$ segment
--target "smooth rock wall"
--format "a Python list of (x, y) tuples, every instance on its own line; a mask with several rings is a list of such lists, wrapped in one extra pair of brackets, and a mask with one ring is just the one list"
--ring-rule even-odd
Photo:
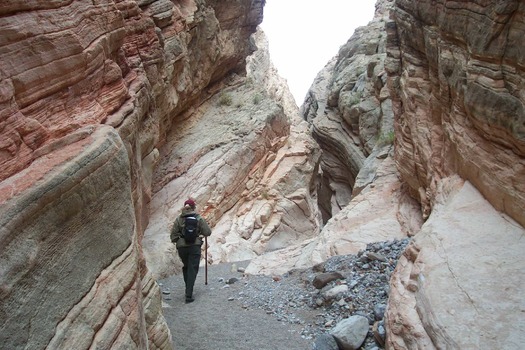
[(496, 211), (471, 184), (456, 176), (440, 181), (433, 213), (407, 248), (393, 274), (386, 317), (387, 335), (386, 349), (518, 349), (523, 344), (525, 329), (524, 313), (525, 305), (521, 292), (525, 286), (523, 271), (523, 253), (525, 249), (525, 229), (506, 215)]

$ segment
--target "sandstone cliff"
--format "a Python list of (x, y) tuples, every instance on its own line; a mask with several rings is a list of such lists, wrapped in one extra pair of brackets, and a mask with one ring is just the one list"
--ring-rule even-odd
[[(11, 1), (0, 4), (0, 165), (0, 265), (0, 344), (7, 349), (85, 349), (90, 348), (171, 349), (169, 332), (161, 313), (159, 288), (146, 268), (141, 246), (143, 233), (148, 223), (152, 176), (162, 146), (173, 141), (168, 139), (190, 123), (191, 108), (205, 102), (225, 77), (244, 70), (246, 56), (253, 51), (249, 38), (261, 20), (264, 1), (232, 1), (228, 2), (193, 0), (173, 2), (166, 0), (107, 1), (94, 2), (76, 1)], [(276, 137), (265, 146), (272, 148), (284, 131), (279, 127), (287, 124), (273, 105), (267, 118), (276, 122), (264, 131)], [(253, 153), (263, 154), (267, 149), (252, 142)]]
[(387, 347), (391, 349), (479, 349), (483, 348), (514, 349), (522, 346), (525, 330), (523, 298), (516, 298), (524, 287), (524, 253), (525, 158), (524, 96), (522, 92), (525, 81), (523, 42), (525, 6), (522, 1), (495, 2), (476, 0), (462, 2), (448, 1), (413, 1), (397, 0), (391, 19), (387, 24), (389, 58), (385, 66), (389, 76), (388, 81), (395, 117), (395, 158), (400, 174), (412, 193), (422, 203), (423, 215), (429, 218), (407, 250), (393, 278), (387, 317), (388, 333)]
[(387, 77), (383, 67), (386, 57), (386, 34), (384, 26), (388, 18), (393, 2), (383, 1), (378, 3), (374, 19), (365, 27), (358, 28), (348, 42), (341, 47), (337, 56), (319, 73), (310, 90), (301, 109), (302, 115), (311, 125), (312, 133), (322, 150), (318, 190), (318, 202), (325, 224), (320, 233), (308, 240), (253, 260), (246, 272), (253, 273), (283, 273), (290, 269), (310, 266), (322, 262), (331, 256), (355, 253), (366, 247), (367, 243), (407, 237), (414, 234), (419, 230), (422, 223), (419, 206), (408, 194), (400, 179), (393, 160), (394, 120), (386, 81)]
[(196, 199), (199, 210), (213, 227), (213, 234), (209, 239), (208, 260), (212, 263), (250, 259), (312, 237), (319, 231), (319, 213), (317, 208), (315, 179), (320, 154), (316, 143), (309, 135), (307, 125), (299, 116), (298, 110), (284, 81), (278, 77), (269, 59), (267, 41), (261, 31), (252, 38), (257, 51), (248, 60), (247, 77), (232, 75), (219, 92), (193, 110), (191, 115), (168, 135), (169, 142), (160, 150), (160, 157), (153, 181), (154, 194), (151, 203), (152, 216), (144, 238), (144, 250), (149, 268), (160, 278), (180, 270), (180, 262), (168, 234), (175, 219), (180, 213), (184, 200), (190, 196)]
[(255, 27), (261, 22), (263, 1), (169, 0), (103, 1), (34, 1), (0, 3), (0, 292), (0, 344), (8, 349), (170, 348), (170, 335), (162, 315), (157, 277), (175, 272), (180, 266), (167, 233), (185, 198), (192, 195), (215, 230), (209, 242), (212, 262), (252, 259), (248, 273), (278, 273), (318, 263), (333, 255), (357, 252), (370, 242), (414, 235), (393, 276), (386, 317), (388, 349), (519, 349), (525, 335), (523, 285), (525, 166), (523, 34), (525, 34), (523, 2), (379, 0), (375, 17), (367, 27), (360, 28), (318, 76), (299, 114), (285, 85), (269, 62), (265, 38)]

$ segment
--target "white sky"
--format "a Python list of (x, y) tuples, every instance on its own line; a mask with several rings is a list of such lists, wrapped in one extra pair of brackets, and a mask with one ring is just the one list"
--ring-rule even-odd
[(264, 9), (264, 18), (261, 26), (268, 38), (269, 42), (270, 57), (282, 77), (286, 79), (297, 104), (301, 105), (308, 90), (317, 74), (331, 58), (337, 54), (339, 49), (352, 35), (357, 27), (365, 25), (373, 19), (376, 0), (267, 0)]

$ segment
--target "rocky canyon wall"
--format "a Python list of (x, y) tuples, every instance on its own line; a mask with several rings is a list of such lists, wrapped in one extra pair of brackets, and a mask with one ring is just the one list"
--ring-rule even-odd
[[(159, 288), (145, 265), (142, 248), (143, 233), (148, 223), (152, 176), (162, 146), (168, 144), (175, 128), (191, 115), (188, 111), (216, 92), (214, 87), (233, 72), (243, 72), (246, 57), (254, 48), (248, 39), (262, 19), (263, 1), (179, 1), (157, 0), (113, 1), (11, 1), (0, 4), (0, 211), (2, 223), (0, 230), (0, 344), (8, 349), (85, 349), (94, 347), (136, 349), (171, 349), (169, 332), (161, 313)], [(282, 134), (279, 113), (270, 114), (276, 122), (269, 133)]]
[(508, 214), (521, 224), (525, 224), (525, 182), (519, 181), (525, 177), (524, 153), (525, 137), (525, 120), (523, 87), (524, 81), (524, 56), (522, 38), (525, 28), (523, 21), (525, 6), (521, 1), (492, 2), (488, 1), (471, 1), (459, 3), (452, 1), (407, 1), (397, 0), (394, 20), (389, 28), (389, 56), (393, 58), (387, 66), (397, 119), (396, 128), (396, 156), (398, 168), (414, 193), (426, 207), (427, 212), (431, 210), (437, 182), (450, 174), (457, 174), (473, 183), (495, 208)]
[(393, 158), (394, 120), (388, 89), (386, 85), (387, 77), (383, 66), (387, 55), (385, 24), (389, 17), (389, 10), (393, 5), (393, 1), (382, 1), (377, 3), (375, 17), (366, 27), (358, 28), (354, 34), (340, 49), (338, 54), (318, 75), (309, 91), (301, 108), (301, 114), (309, 123), (313, 135), (322, 150), (319, 177), (317, 188), (319, 207), (325, 223), (320, 233), (310, 239), (254, 259), (247, 269), (248, 273), (283, 273), (294, 268), (308, 267), (321, 262), (332, 256), (355, 253), (366, 247), (367, 243), (403, 238), (419, 231), (422, 221), (419, 205), (409, 194), (399, 177)]
[(266, 39), (255, 28), (261, 21), (264, 1), (164, 0), (40, 1), (5, 1), (0, 7), (0, 344), (10, 349), (82, 349), (102, 347), (112, 349), (171, 349), (170, 335), (162, 314), (160, 294), (155, 279), (174, 273), (181, 267), (168, 233), (187, 196), (196, 198), (199, 210), (213, 226), (209, 252), (210, 262), (252, 259), (247, 273), (278, 273), (319, 263), (330, 256), (357, 252), (371, 242), (414, 236), (392, 277), (387, 316), (387, 349), (519, 349), (525, 333), (523, 291), (525, 168), (524, 63), (525, 5), (520, 1), (379, 0), (371, 23), (357, 31), (316, 79), (300, 112), (269, 60)]
[(252, 39), (257, 51), (248, 59), (247, 76), (232, 75), (220, 88), (220, 92), (191, 111), (191, 115), (168, 135), (169, 142), (161, 149), (157, 168), (153, 180), (154, 193), (151, 203), (152, 216), (144, 238), (144, 250), (150, 269), (160, 278), (180, 270), (181, 266), (173, 244), (169, 240), (169, 232), (182, 207), (184, 200), (190, 196), (196, 199), (198, 210), (213, 227), (213, 235), (209, 238), (208, 261), (212, 263), (253, 259), (260, 256), (264, 261), (265, 253), (311, 238), (319, 232), (319, 212), (317, 208), (315, 177), (319, 160), (319, 148), (309, 134), (306, 122), (301, 120), (296, 106), (285, 82), (278, 76), (269, 59), (267, 40), (262, 32), (257, 32)]
[(367, 26), (359, 29), (318, 76), (306, 98), (302, 112), (323, 152), (318, 197), (324, 224), (319, 236), (253, 260), (248, 272), (283, 273), (293, 268), (313, 265), (333, 255), (355, 253), (371, 241), (414, 236), (392, 276), (386, 319), (388, 349), (444, 349), (519, 348), (525, 334), (524, 303), (518, 296), (523, 288), (524, 248), (523, 207), (524, 185), (523, 86), (524, 52), (519, 38), (524, 36), (524, 6), (522, 2), (456, 1), (399, 1), (377, 1), (375, 19)]
[(525, 33), (525, 4), (521, 1), (414, 1), (396, 0), (391, 20), (386, 25), (388, 36), (388, 58), (385, 64), (395, 117), (395, 157), (397, 168), (413, 196), (420, 201), (426, 222), (407, 249), (393, 276), (387, 316), (387, 349), (476, 349), (487, 348), (510, 349), (519, 348), (523, 342), (525, 331), (523, 298), (516, 298), (524, 286), (523, 282), (524, 222), (525, 189), (524, 64), (523, 37)]

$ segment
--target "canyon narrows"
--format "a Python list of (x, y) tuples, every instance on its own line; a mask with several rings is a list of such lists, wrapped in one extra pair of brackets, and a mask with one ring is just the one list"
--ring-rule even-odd
[(411, 238), (391, 278), (385, 318), (387, 349), (516, 349), (525, 341), (524, 301), (525, 203), (525, 56), (522, 43), (525, 32), (525, 5), (522, 1), (378, 0), (372, 21), (357, 31), (318, 75), (299, 109), (283, 81), (272, 66), (264, 33), (257, 29), (263, 18), (264, 0), (189, 0), (15, 1), (0, 4), (0, 347), (7, 349), (172, 349), (171, 335), (162, 312), (160, 289), (156, 281), (181, 270), (168, 230), (187, 196), (196, 198), (200, 211), (213, 227), (208, 258), (214, 263), (250, 260), (245, 273), (279, 275), (294, 269), (310, 268), (336, 255), (355, 254), (374, 242)]

